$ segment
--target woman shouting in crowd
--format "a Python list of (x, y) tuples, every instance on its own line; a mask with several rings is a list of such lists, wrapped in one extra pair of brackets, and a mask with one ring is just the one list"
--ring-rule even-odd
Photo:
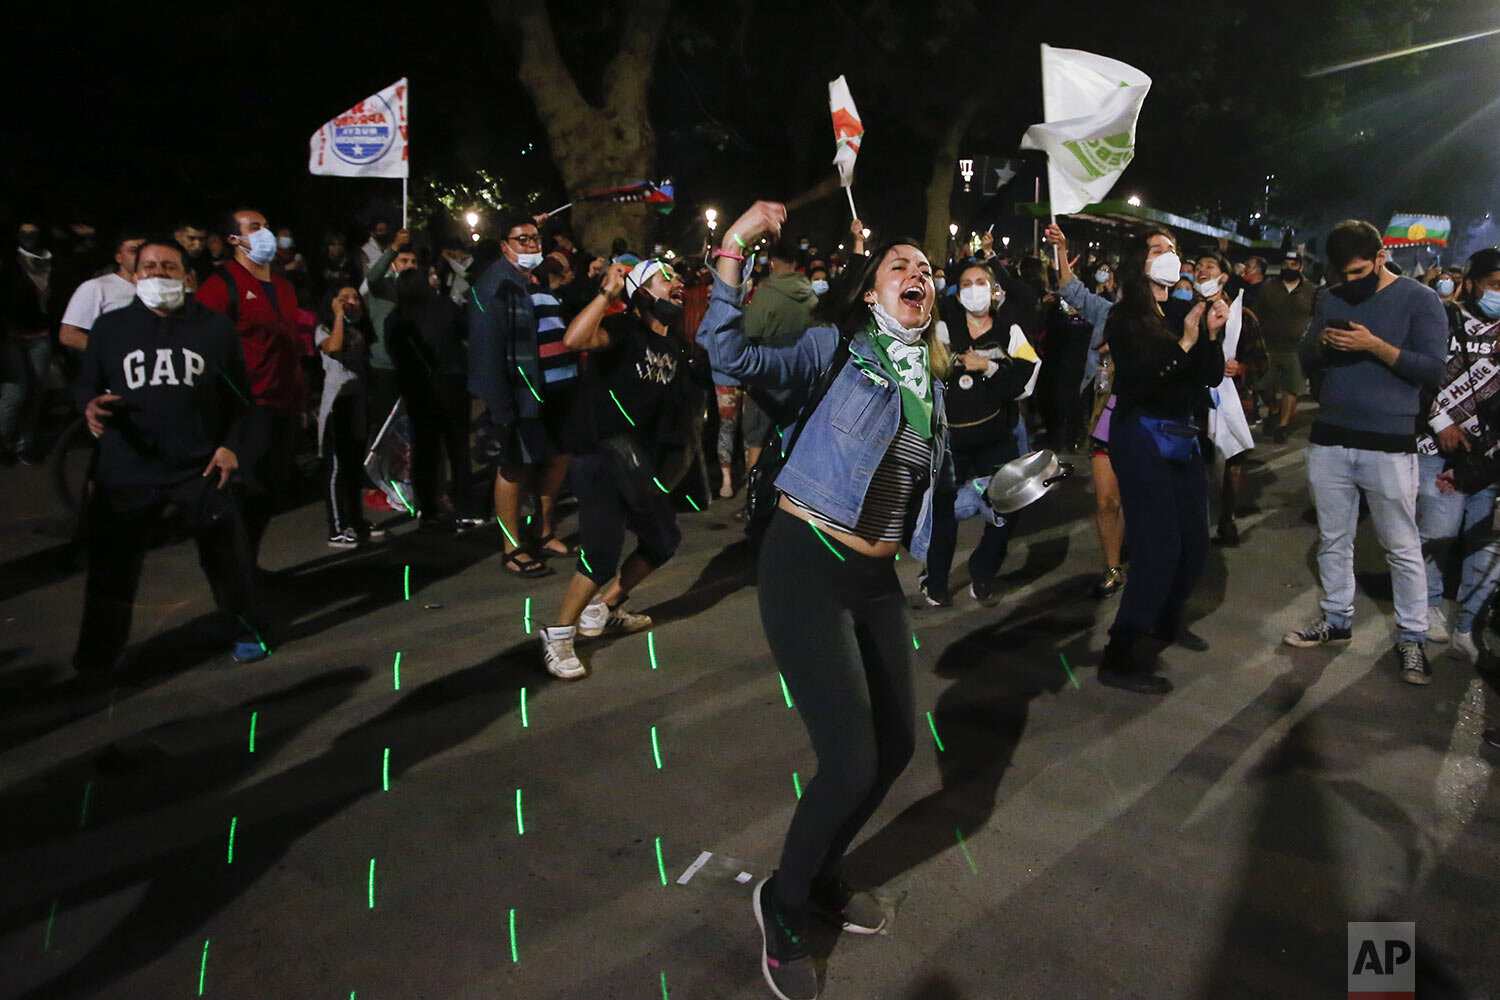
[(790, 390), (804, 410), (797, 429), (785, 431), (789, 450), (774, 483), (779, 498), (761, 549), (758, 584), (761, 614), (769, 645), (809, 734), (820, 768), (798, 803), (776, 872), (756, 886), (752, 905), (763, 936), (762, 972), (775, 995), (786, 1000), (809, 1000), (818, 994), (818, 980), (803, 938), (809, 905), (833, 916), (846, 930), (873, 935), (884, 927), (886, 917), (872, 894), (852, 891), (839, 877), (842, 856), (910, 760), (914, 748), (913, 649), (906, 602), (893, 563), (903, 541), (917, 559), (925, 558), (931, 534), (934, 493), (952, 489), (951, 461), (941, 385), (951, 368), (949, 353), (937, 337), (931, 263), (915, 241), (901, 240), (876, 248), (853, 275), (838, 311), (838, 326), (815, 326), (787, 346), (750, 343), (744, 331), (742, 274), (745, 248), (763, 235), (776, 239), (787, 214), (781, 204), (757, 202), (725, 230), (715, 283), (699, 337), (716, 369), (750, 386)]

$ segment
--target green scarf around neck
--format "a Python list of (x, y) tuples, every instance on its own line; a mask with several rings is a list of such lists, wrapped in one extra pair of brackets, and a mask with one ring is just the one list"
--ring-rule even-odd
[(908, 346), (884, 331), (873, 317), (865, 333), (876, 349), (876, 353), (885, 371), (895, 379), (900, 390), (904, 415), (908, 423), (924, 438), (932, 438), (932, 415), (934, 399), (928, 360), (928, 349), (924, 340)]

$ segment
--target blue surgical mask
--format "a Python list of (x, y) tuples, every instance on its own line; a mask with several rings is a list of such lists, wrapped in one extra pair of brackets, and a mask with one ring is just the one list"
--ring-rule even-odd
[(1492, 290), (1486, 290), (1476, 303), (1478, 309), (1490, 320), (1500, 319), (1500, 291)]
[(245, 238), (248, 245), (246, 249), (247, 255), (252, 262), (258, 265), (268, 264), (275, 256), (277, 248), (277, 240), (275, 235), (271, 230), (263, 228), (252, 232), (249, 236)]
[(822, 279), (812, 279), (811, 286), (814, 293), (820, 297), (827, 294), (829, 290), (829, 281)]
[(1455, 283), (1453, 279), (1444, 277), (1438, 280), (1435, 287), (1439, 295), (1445, 298), (1452, 295), (1455, 289)]
[(1171, 293), (1171, 298), (1182, 301), (1192, 301), (1194, 294), (1191, 289), (1174, 289)]
[(1094, 277), (1097, 284), (1104, 284), (1110, 279), (1110, 272), (1104, 269), (1100, 269), (1095, 272)]

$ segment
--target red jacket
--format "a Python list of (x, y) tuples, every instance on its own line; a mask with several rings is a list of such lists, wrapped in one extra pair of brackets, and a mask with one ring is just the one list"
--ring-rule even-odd
[[(262, 282), (249, 273), (238, 261), (232, 260), (224, 267), (233, 277), (227, 284), (222, 273), (216, 272), (201, 283), (195, 296), (200, 303), (235, 320), (250, 378), (252, 392), (257, 405), (271, 408), (300, 410), (304, 405), (305, 389), (300, 361), (301, 349), (297, 328), (298, 305), (295, 291), (283, 277), (273, 275), (269, 282)], [(236, 299), (235, 309), (230, 307), (231, 294)]]

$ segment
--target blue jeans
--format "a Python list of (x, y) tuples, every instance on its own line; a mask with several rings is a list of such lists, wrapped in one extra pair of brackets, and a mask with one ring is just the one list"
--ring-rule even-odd
[(0, 451), (25, 450), (33, 444), (45, 400), (51, 356), (51, 343), (47, 336), (23, 340), (9, 339), (0, 342)]
[(1401, 641), (1426, 642), (1426, 584), (1420, 540), (1416, 526), (1417, 466), (1416, 455), (1310, 444), (1307, 454), (1308, 479), (1318, 516), (1319, 539), (1317, 562), (1324, 598), (1321, 604), (1325, 619), (1335, 627), (1351, 626), (1355, 591), (1354, 546), (1361, 492), (1368, 504), (1372, 522), (1390, 568), (1397, 626)]
[(1493, 529), (1493, 514), (1500, 487), (1493, 485), (1471, 494), (1438, 492), (1435, 481), (1446, 461), (1439, 455), (1418, 455), (1420, 481), (1417, 502), (1417, 520), (1425, 561), (1428, 607), (1440, 606), (1445, 589), (1444, 570), (1450, 563), (1456, 549), (1462, 553), (1460, 577), (1455, 597), (1457, 608), (1454, 631), (1471, 632), (1477, 615), (1493, 594), (1500, 577), (1500, 539)]

